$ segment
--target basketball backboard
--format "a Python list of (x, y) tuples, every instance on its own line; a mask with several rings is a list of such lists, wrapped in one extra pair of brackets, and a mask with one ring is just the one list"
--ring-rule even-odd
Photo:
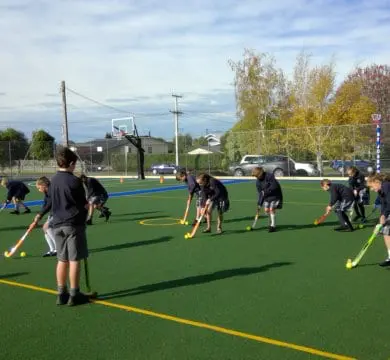
[(125, 118), (120, 118), (112, 119), (112, 128), (111, 132), (113, 137), (118, 139), (118, 140), (122, 138), (124, 134), (133, 134), (134, 128), (134, 117), (123, 117)]

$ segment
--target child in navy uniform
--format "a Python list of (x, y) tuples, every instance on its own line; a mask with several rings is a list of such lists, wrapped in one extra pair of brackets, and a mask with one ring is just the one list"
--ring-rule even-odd
[[(42, 256), (44, 257), (56, 256), (57, 252), (56, 253), (56, 248), (53, 230), (51, 225), (52, 217), (50, 214), (47, 219), (42, 228), (43, 230), (46, 241), (49, 247), (49, 251)], [(36, 183), (36, 188), (37, 186), (38, 191), (44, 193), (44, 201), (42, 206), (41, 211), (45, 209), (48, 205), (49, 201), (49, 197), (50, 181), (47, 177), (43, 176), (38, 179)]]
[(282, 190), (280, 184), (276, 179), (273, 174), (267, 172), (261, 167), (257, 167), (253, 169), (252, 174), (256, 179), (256, 186), (259, 197), (258, 200), (258, 207), (264, 207), (264, 211), (269, 217), (269, 232), (273, 232), (276, 231), (275, 221), (276, 213), (276, 209), (282, 209), (283, 205), (283, 195)]
[(379, 197), (381, 201), (381, 215), (379, 221), (383, 226), (382, 232), (384, 237), (384, 242), (387, 249), (388, 254), (386, 260), (378, 264), (383, 267), (387, 267), (390, 266), (390, 181), (389, 177), (384, 175), (379, 174), (375, 174), (368, 176), (367, 183), (371, 190), (377, 192)]
[(330, 201), (326, 209), (326, 214), (330, 213), (333, 207), (338, 217), (341, 226), (334, 229), (336, 231), (354, 231), (354, 229), (347, 214), (350, 212), (353, 207), (354, 203), (354, 195), (352, 189), (342, 184), (333, 184), (329, 179), (325, 179), (320, 182), (322, 190), (330, 192)]
[(202, 202), (201, 195), (201, 189), (199, 184), (197, 183), (196, 178), (194, 175), (187, 174), (186, 170), (181, 170), (176, 176), (176, 180), (179, 181), (186, 183), (186, 184), (188, 188), (188, 192), (189, 194), (187, 202), (187, 206), (188, 208), (191, 203), (194, 196), (195, 194), (196, 198), (196, 217), (193, 222), (193, 226), (195, 225), (198, 218), (200, 217), (201, 213), (201, 206)]
[(5, 206), (12, 201), (14, 204), (15, 210), (9, 213), (19, 215), (20, 213), (19, 208), (21, 204), (25, 209), (24, 213), (30, 213), (31, 211), (24, 203), (26, 195), (30, 193), (29, 188), (21, 181), (14, 180), (9, 182), (7, 178), (3, 178), (0, 184), (8, 190), (7, 197), (5, 201), (3, 206)]
[(347, 173), (349, 177), (349, 185), (353, 192), (354, 196), (354, 210), (356, 215), (352, 221), (356, 221), (360, 218), (363, 223), (366, 219), (365, 214), (365, 205), (368, 205), (369, 201), (369, 190), (367, 189), (365, 177), (355, 166), (347, 168)]
[(213, 209), (216, 209), (218, 214), (217, 221), (217, 234), (222, 234), (223, 213), (228, 212), (230, 205), (227, 188), (220, 181), (213, 177), (208, 174), (200, 174), (197, 178), (197, 182), (200, 186), (202, 193), (202, 207), (208, 206), (208, 209), (206, 213), (207, 226), (203, 233), (211, 233), (211, 227), (212, 213)]
[[(36, 225), (43, 216), (51, 210), (52, 218), (51, 222), (55, 239), (58, 259), (56, 273), (58, 290), (57, 305), (62, 305), (67, 304), (71, 306), (88, 302), (89, 298), (85, 294), (81, 293), (79, 288), (80, 280), (80, 261), (88, 257), (88, 250), (86, 234), (87, 201), (84, 187), (80, 179), (73, 174), (78, 158), (76, 154), (68, 148), (63, 148), (57, 152), (56, 158), (59, 171), (52, 177), (51, 181), (47, 204), (43, 210), (35, 217), (34, 221)], [(70, 288), (68, 292), (67, 281), (68, 276), (69, 278)]]
[(102, 185), (97, 179), (92, 177), (88, 177), (84, 175), (81, 175), (80, 178), (87, 190), (87, 200), (89, 204), (87, 223), (87, 225), (92, 225), (92, 220), (93, 214), (95, 209), (99, 210), (101, 214), (100, 214), (99, 218), (105, 217), (107, 222), (111, 214), (108, 208), (104, 206), (108, 198), (108, 193)]

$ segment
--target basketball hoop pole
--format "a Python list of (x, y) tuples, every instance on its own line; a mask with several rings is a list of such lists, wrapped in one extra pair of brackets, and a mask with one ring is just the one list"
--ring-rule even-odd
[(372, 114), (372, 120), (376, 125), (376, 172), (380, 174), (381, 166), (380, 167), (381, 158), (381, 114)]

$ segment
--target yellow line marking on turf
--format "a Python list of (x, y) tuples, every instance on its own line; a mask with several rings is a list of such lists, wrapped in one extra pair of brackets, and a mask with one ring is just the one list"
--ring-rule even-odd
[[(355, 360), (357, 359), (348, 356), (336, 354), (308, 347), (261, 336), (251, 334), (222, 327), (200, 322), (160, 313), (131, 306), (124, 305), (102, 300), (92, 300), (92, 302), (101, 305), (108, 307), (127, 311), (174, 322), (225, 334), (268, 344), (291, 349), (302, 352), (320, 356), (331, 359), (342, 360)], [(6, 280), (0, 279), (0, 283), (8, 285), (56, 295), (56, 291), (49, 289), (32, 285)]]
[[(139, 221), (139, 224), (147, 226), (165, 226), (180, 225), (181, 223), (181, 219), (173, 218), (169, 217), (167, 218), (152, 218), (146, 219)], [(164, 223), (159, 223), (160, 220), (166, 221), (169, 220), (173, 220), (176, 222)], [(157, 222), (158, 223), (153, 223), (153, 222)]]

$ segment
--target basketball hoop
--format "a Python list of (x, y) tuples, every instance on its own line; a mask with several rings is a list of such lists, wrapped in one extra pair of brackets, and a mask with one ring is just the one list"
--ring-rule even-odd
[(373, 114), (371, 115), (372, 121), (375, 124), (379, 124), (381, 120), (381, 114)]

